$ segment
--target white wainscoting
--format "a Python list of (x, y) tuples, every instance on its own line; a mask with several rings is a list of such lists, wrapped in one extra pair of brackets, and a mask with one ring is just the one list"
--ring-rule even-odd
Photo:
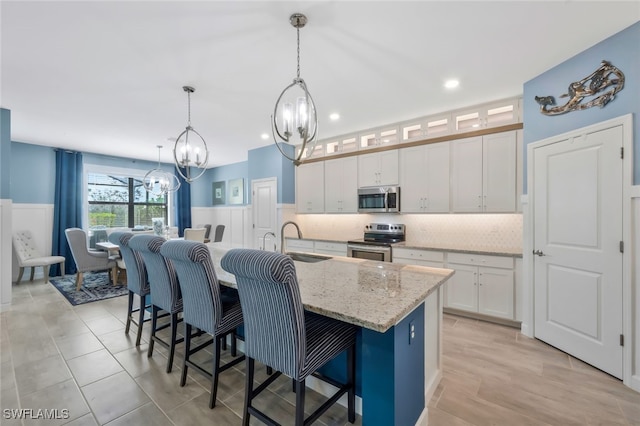
[[(31, 231), (38, 249), (45, 255), (50, 255), (52, 248), (53, 218), (54, 204), (13, 204), (12, 209), (12, 235), (14, 231), (27, 230)], [(16, 280), (18, 275), (19, 269), (16, 258), (12, 250), (12, 281)], [(42, 278), (43, 273), (42, 268), (37, 268), (35, 277)]]
[(632, 341), (628, 343), (632, 345), (633, 357), (633, 370), (631, 374), (630, 387), (639, 392), (640, 392), (640, 185), (632, 187), (631, 194), (631, 231), (632, 241), (626, 244), (632, 246), (627, 249), (631, 250), (631, 259), (633, 259), (632, 270), (631, 274), (632, 280), (632, 289), (631, 293), (635, 298), (633, 305), (631, 317), (635, 319), (632, 328)]
[(225, 229), (222, 242), (222, 246), (232, 248), (239, 248), (246, 247), (250, 237), (250, 228), (251, 224), (250, 215), (251, 211), (249, 206), (230, 206), (226, 207), (195, 207), (191, 209), (193, 226), (200, 224), (211, 224), (212, 226), (210, 237), (213, 238), (215, 231), (216, 225), (224, 225)]
[(12, 271), (11, 264), (13, 255), (12, 244), (12, 199), (0, 199), (0, 311), (9, 307), (11, 303), (12, 291), (11, 282), (12, 284)]

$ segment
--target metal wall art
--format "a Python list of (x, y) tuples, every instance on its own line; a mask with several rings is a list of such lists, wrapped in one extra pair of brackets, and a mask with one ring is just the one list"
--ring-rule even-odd
[(535, 100), (540, 106), (540, 113), (547, 115), (558, 115), (573, 111), (582, 110), (595, 106), (603, 107), (608, 103), (615, 98), (615, 94), (623, 89), (625, 78), (623, 73), (617, 68), (607, 61), (603, 60), (599, 68), (588, 76), (579, 81), (571, 83), (568, 88), (568, 93), (561, 95), (560, 98), (570, 97), (569, 101), (561, 106), (552, 106), (556, 103), (553, 96), (535, 96)]

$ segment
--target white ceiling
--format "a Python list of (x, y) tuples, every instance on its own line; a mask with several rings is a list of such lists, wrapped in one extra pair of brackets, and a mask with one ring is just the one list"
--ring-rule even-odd
[[(247, 150), (274, 143), (259, 136), (270, 131), (270, 118), (277, 97), (296, 75), (296, 31), (287, 21), (291, 13), (304, 12), (310, 21), (301, 31), (301, 73), (318, 107), (321, 139), (412, 118), (521, 94), (523, 83), (640, 20), (640, 1), (416, 1), (325, 1), (321, 2), (243, 1), (36, 2), (3, 0), (0, 4), (2, 48), (0, 105), (12, 111), (12, 140), (140, 159), (157, 160), (157, 144), (164, 145), (162, 160), (171, 163), (170, 140), (183, 131), (187, 120), (187, 98), (182, 85), (195, 86), (191, 107), (193, 127), (204, 137), (213, 153), (210, 167), (247, 160)], [(452, 77), (462, 81), (456, 90), (446, 91), (442, 83)], [(332, 111), (342, 115), (337, 123), (327, 119)]]

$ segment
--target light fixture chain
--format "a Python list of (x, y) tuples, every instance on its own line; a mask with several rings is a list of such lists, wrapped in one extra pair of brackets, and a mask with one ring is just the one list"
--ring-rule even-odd
[(297, 27), (297, 79), (300, 79), (300, 29), (301, 28)]
[(187, 91), (188, 97), (188, 126), (191, 127), (191, 114), (190, 103), (190, 99), (191, 91), (189, 90)]

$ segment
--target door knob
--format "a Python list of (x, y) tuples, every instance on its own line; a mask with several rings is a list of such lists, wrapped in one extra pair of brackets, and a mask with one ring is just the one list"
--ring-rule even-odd
[(544, 256), (546, 255), (540, 250), (533, 250), (533, 254), (536, 255), (541, 256), (539, 257)]

